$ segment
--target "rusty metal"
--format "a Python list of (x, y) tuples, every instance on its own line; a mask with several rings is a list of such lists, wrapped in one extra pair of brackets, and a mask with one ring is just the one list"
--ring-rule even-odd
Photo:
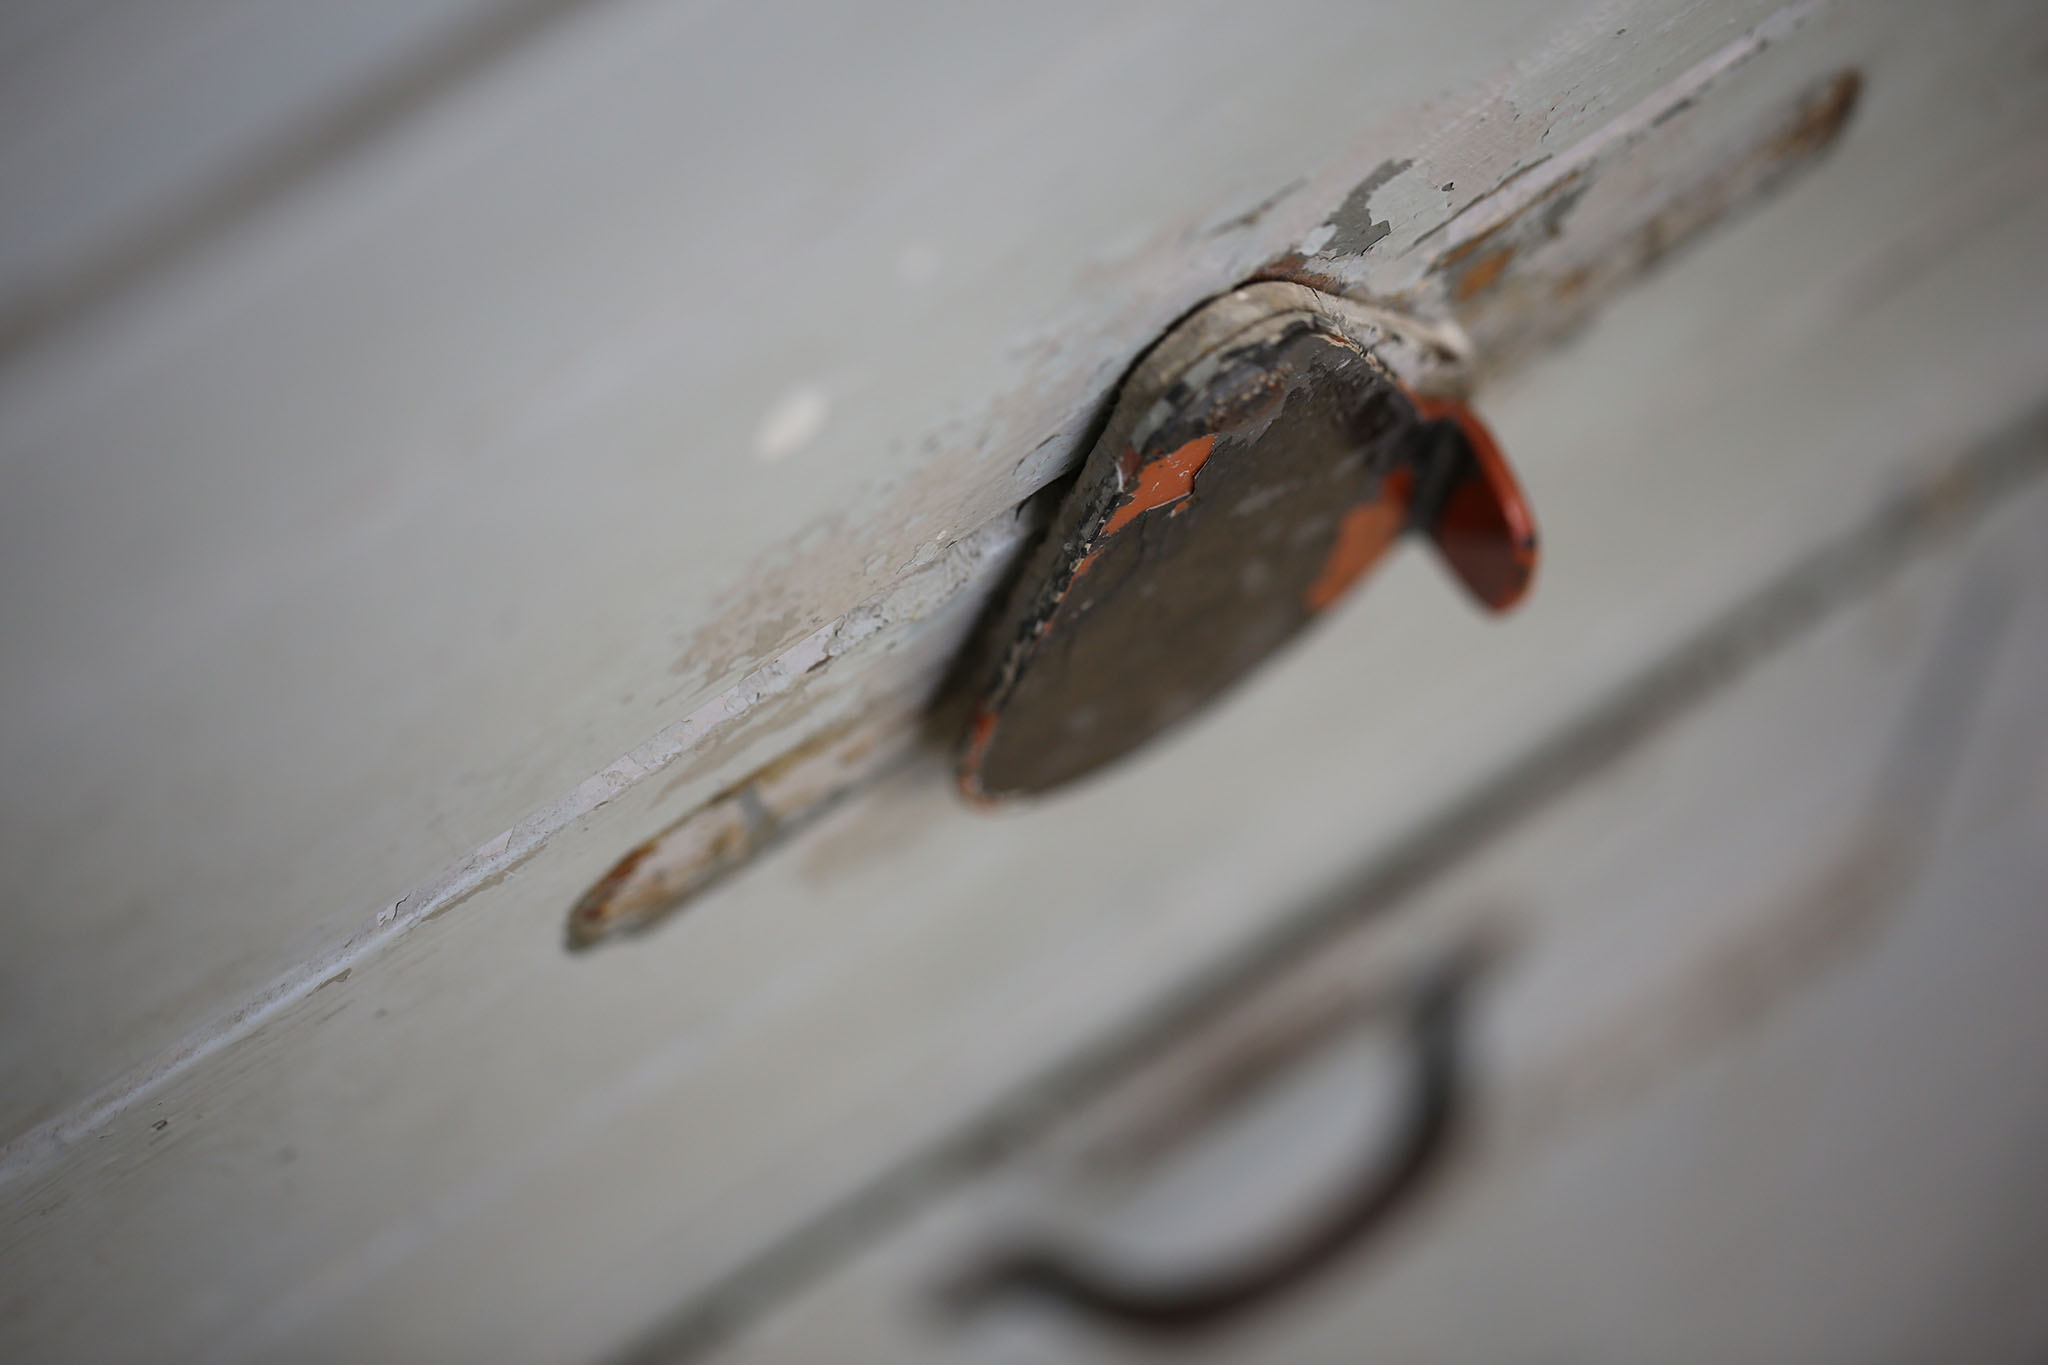
[(1260, 282), (1212, 301), (1168, 333), (1127, 379), (1109, 421), (1000, 618), (998, 663), (972, 720), (959, 774), (963, 791), (977, 800), (1040, 793), (1092, 772), (1174, 725), (1240, 679), (1336, 602), (1410, 529), (1429, 534), (1453, 571), (1486, 607), (1503, 611), (1522, 597), (1536, 566), (1536, 528), (1512, 473), (1480, 421), (1456, 399), (1413, 393), (1382, 354), (1441, 350), (1449, 343), (1421, 327), (1293, 283)]

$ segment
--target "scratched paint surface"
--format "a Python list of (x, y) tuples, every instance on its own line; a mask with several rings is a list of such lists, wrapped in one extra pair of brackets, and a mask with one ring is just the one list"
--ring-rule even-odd
[[(756, 676), (1069, 466), (1101, 398), (1137, 351), (1177, 316), (1298, 243), (1377, 165), (1464, 139), (1524, 157), (1547, 124), (1569, 144), (1735, 38), (1776, 5), (1643, 4), (1640, 23), (1469, 1), (1466, 23), (1433, 2), (1354, 9), (1027, 7), (1003, 19), (913, 6), (922, 48), (831, 5), (804, 20), (742, 8), (593, 6), (564, 30), (560, 84), (489, 79), (431, 108), (418, 137), (392, 136), (234, 228), (233, 248), (181, 256), (162, 287), (130, 290), (47, 354), (20, 357), (0, 381), (0, 447), (15, 453), (0, 510), (9, 629), (0, 682), (6, 761), (0, 864), (26, 901), (69, 908), (19, 927), (13, 1039), (63, 1037), (64, 1048), (4, 1047), (6, 1111), (25, 1124), (92, 1107), (270, 996), (321, 980), (319, 960), (416, 918), (421, 895), (451, 876), (479, 886), (521, 825), (712, 702), (744, 707)], [(622, 851), (774, 755), (733, 751), (737, 717), (687, 740), (698, 777)], [(1315, 33), (1281, 82), (1243, 64), (1288, 24)], [(1542, 112), (1567, 88), (1573, 104), (1510, 124), (1420, 103), (1443, 93)], [(793, 410), (809, 440), (772, 464), (752, 458), (766, 418)], [(1257, 79), (1259, 118), (1203, 93)], [(1401, 212), (1376, 255), (1452, 206)], [(747, 142), (699, 134), (748, 107)], [(619, 790), (609, 775), (566, 818)], [(792, 748), (826, 723), (817, 716), (785, 733)]]
[[(1733, 130), (1701, 135), (1686, 116), (1730, 71), (1791, 32), (1805, 11), (1796, 11), (1699, 64), (1555, 165), (1525, 165), (1442, 224), (1446, 238), (1418, 257), (1428, 232), (1406, 254), (1429, 262), (1421, 282), (1400, 286), (1397, 266), (1374, 267), (1364, 258), (1392, 229), (1370, 217), (1372, 194), (1415, 167), (1414, 162), (1384, 163), (1361, 181), (1303, 247), (1258, 272), (1360, 294), (1386, 288), (1430, 317), (1408, 319), (1405, 333), (1380, 336), (1389, 356), (1423, 389), (1463, 388), (1581, 325), (1597, 304), (1705, 232), (1812, 168), (1842, 134), (1861, 94), (1861, 78), (1854, 70), (1835, 72), (1744, 117)], [(1463, 406), (1426, 394), (1418, 400), (1425, 417), (1460, 422), (1475, 458), (1472, 474), (1440, 500), (1432, 530), (1447, 563), (1479, 600), (1499, 611), (1517, 602), (1531, 581), (1536, 541), (1534, 522), (1494, 440)], [(1238, 666), (1175, 679), (1165, 705), (1100, 730), (1103, 669), (1078, 691), (1039, 684), (1039, 708), (1058, 715), (1057, 730), (1082, 756), (1047, 765), (1032, 786), (1052, 786), (1165, 729), (1245, 670), (1292, 629), (1256, 631)], [(1327, 609), (1386, 552), (1405, 525), (1414, 483), (1406, 470), (1394, 470), (1369, 498), (1344, 510), (1320, 571), (1301, 598), (1313, 614)], [(1143, 513), (1188, 498), (1214, 444), (1199, 437), (1157, 458), (1116, 469), (1119, 502), (1097, 534), (1106, 542)], [(1052, 574), (1046, 596), (1024, 613), (1031, 633), (1054, 626), (1046, 613), (1101, 556), (1101, 544), (1067, 565), (1042, 556), (1027, 574)], [(997, 740), (995, 711), (985, 706), (970, 718), (962, 787), (976, 797), (987, 794), (981, 771)], [(1089, 497), (1086, 477), (1057, 536), (1073, 537)], [(1142, 653), (1170, 673), (1182, 663), (1169, 648)], [(1117, 687), (1126, 711), (1146, 712), (1132, 688)], [(1246, 593), (1230, 606), (1238, 613), (1260, 610)], [(1075, 606), (1060, 629), (1069, 633), (1082, 606)], [(1701, 143), (1675, 162), (1688, 135)], [(716, 824), (716, 810), (706, 809), (700, 827)], [(694, 837), (699, 827), (688, 825), (671, 837)], [(1214, 635), (1219, 618), (1201, 624)]]
[[(1361, 1341), (1395, 1359), (1784, 1360), (2033, 1359), (2045, 1335), (2036, 1288), (2048, 1263), (2039, 1228), (2048, 1193), (2032, 1174), (2048, 1122), (2048, 1089), (2034, 1060), (2048, 1008), (2037, 985), (2048, 742), (2035, 675), (2048, 663), (2048, 502), (2036, 477), (1968, 537), (1821, 612), (1803, 627), (1682, 710), (1608, 745), (1598, 780), (1562, 790), (1433, 875), (1356, 901), (1186, 1009), (1182, 1024), (1078, 1083), (1072, 1106), (1021, 1119), (1002, 1157), (931, 1175), (922, 1208), (877, 1208), (849, 1253), (730, 1336), (707, 1315), (638, 1360), (988, 1362), (1018, 1358), (1020, 1340), (1087, 1365), (1132, 1365), (1167, 1355), (1314, 1364), (1355, 1358)], [(1228, 1313), (1215, 1336), (1162, 1341), (1066, 1293), (937, 1312), (960, 1267), (1039, 1244), (1102, 1277), (1124, 1267), (1141, 1293), (1256, 1263), (1281, 1235), (1337, 1214), (1347, 1176), (1400, 1129), (1399, 1071), (1373, 1065), (1388, 1002), (1465, 944), (1493, 958), (1473, 993), (1459, 1128), (1428, 1192), (1362, 1249)]]
[(838, 802), (902, 764), (915, 747), (919, 734), (912, 718), (885, 706), (874, 708), (875, 715), (854, 720), (775, 760), (626, 853), (570, 909), (565, 933), (568, 946), (578, 950), (622, 934), (643, 931), (828, 812)]
[[(1514, 591), (1489, 581), (1481, 600), (1510, 606), (1534, 565), (1534, 527), (1512, 478), (1478, 421), (1449, 400), (1429, 400), (1428, 416), (1368, 345), (1383, 333), (1354, 337), (1314, 292), (1271, 282), (1235, 291), (1180, 324), (1127, 379), (1107, 428), (1024, 569), (1011, 606), (994, 624), (996, 673), (968, 726), (961, 787), (973, 799), (1046, 792), (1109, 763), (1175, 726), (1264, 661), (1356, 582), (1411, 523), (1432, 531), (1447, 513), (1459, 528), (1451, 563), (1466, 568), (1487, 558), (1486, 533), (1513, 521), (1523, 533), (1496, 561), (1525, 570)], [(1496, 495), (1513, 508), (1487, 517)]]
[[(1474, 51), (1484, 82), (1426, 33), (1402, 33), (1398, 62), (1367, 83), (1335, 28), (1324, 88), (1296, 61), (1269, 106), (1292, 148), (1208, 153), (1052, 183), (1027, 143), (1112, 144), (1093, 69), (1053, 73), (1007, 149), (953, 161), (913, 135), (900, 150), (947, 183), (943, 198), (875, 184), (808, 217), (771, 193), (746, 223), (714, 223), (719, 279), (689, 274), (676, 250), (695, 230), (629, 196), (598, 225), (643, 236), (553, 267), (541, 223), (589, 217), (585, 198), (515, 214), (450, 172), (513, 98), (453, 105), (426, 150), (404, 137), (48, 356), (7, 394), (9, 445), (70, 433), (15, 470), (65, 487), (7, 503), (37, 534), (9, 538), (11, 607), (60, 582), (125, 583), (53, 656), (9, 648), (9, 685), (57, 678), (67, 711), (5, 710), (46, 736), (88, 733), (63, 766), (11, 764), (10, 880), (9, 1097), (30, 1113), (69, 1103), (67, 1138), (8, 1168), (18, 1355), (233, 1355), (221, 1342), (342, 1342), (389, 1359), (403, 1324), (488, 1324), (503, 1352), (589, 1359), (621, 1312), (650, 1312), (851, 1182), (1239, 935), (1242, 889), (1208, 851), (1225, 838), (1261, 877), (1292, 886), (1390, 833), (1396, 815), (1355, 780), (1368, 767), (1413, 809), (1735, 589), (1742, 576), (2003, 413), (2036, 381), (2039, 102), (2026, 72), (2037, 7), (1875, 4), (1838, 6), (1749, 59), (1642, 141), (1641, 177), (1716, 144), (1725, 102), (1749, 115), (1855, 63), (1868, 81), (1839, 153), (1758, 220), (1710, 246), (1490, 403), (1576, 539), (1540, 598), (1544, 638), (1480, 650), (1419, 583), (1374, 604), (1438, 667), (1386, 687), (1372, 732), (1305, 738), (1296, 721), (1348, 714), (1359, 680), (1399, 668), (1334, 622), (1320, 664), (1293, 664), (1224, 726), (1074, 811), (976, 824), (902, 794), (734, 883), (680, 931), (586, 963), (560, 952), (562, 911), (627, 848), (846, 713), (801, 702), (853, 665), (843, 645), (898, 646), (880, 587), (1066, 467), (1115, 375), (1174, 317), (1312, 232), (1378, 164), (1436, 159), (1441, 180), (1395, 179), (1369, 196), (1385, 254), (1526, 163), (1563, 154), (1733, 40), (1768, 6), (1612, 6), (1570, 31), (1521, 5)], [(503, 172), (529, 186), (564, 157), (632, 163), (631, 136), (691, 125), (631, 107), (609, 58), (630, 52), (673, 87), (678, 51), (636, 32), (578, 46), (617, 128), (553, 116), (507, 144)], [(760, 424), (820, 369), (734, 385), (765, 346), (779, 358), (856, 333), (872, 369), (828, 390), (823, 427), (772, 466), (750, 457)], [(1193, 30), (1179, 13), (1106, 54), (1100, 81), (1141, 102), (1147, 45)], [(416, 216), (448, 227), (444, 254), (407, 247), (392, 168), (452, 195)], [(602, 771), (518, 866), (496, 862), (506, 831)], [(704, 737), (609, 770), (681, 711), (710, 718)], [(307, 988), (246, 1025), (234, 1007), (302, 968)], [(1142, 853), (1186, 871), (1154, 894), (1114, 880)], [(1633, 530), (1606, 517), (1629, 493), (1688, 513)], [(755, 1085), (820, 1054), (837, 1059), (831, 1085)], [(320, 355), (351, 377), (331, 394), (284, 381)], [(463, 872), (438, 918), (413, 918), (410, 891)], [(1261, 791), (1268, 805), (1210, 821), (1217, 785)], [(1159, 120), (1202, 142), (1215, 83), (1197, 81), (1200, 107)], [(70, 1297), (80, 1286), (149, 1320), (146, 1336)], [(910, 370), (965, 412), (935, 417), (907, 400)], [(557, 331), (522, 329), (546, 298), (587, 305)], [(962, 231), (1004, 269), (960, 283)], [(1048, 225), (1026, 205), (1049, 185), (1080, 214)], [(336, 201), (363, 215), (326, 236), (295, 238)], [(1631, 563), (1625, 585), (1589, 573), (1596, 549)], [(1337, 132), (1287, 100), (1341, 105)], [(900, 680), (915, 693), (943, 663), (928, 657)], [(672, 178), (686, 160), (669, 144), (647, 155)], [(1590, 193), (1562, 227), (1593, 231)], [(904, 222), (945, 230), (915, 252)], [(1730, 562), (1727, 525), (1759, 547)], [(593, 1267), (569, 1298), (562, 1263)], [(602, 487), (611, 519), (572, 496)]]

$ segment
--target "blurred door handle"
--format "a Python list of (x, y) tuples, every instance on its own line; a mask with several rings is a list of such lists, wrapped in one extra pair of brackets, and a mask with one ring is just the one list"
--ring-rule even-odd
[(1329, 1212), (1312, 1225), (1239, 1262), (1169, 1280), (1074, 1249), (1025, 1246), (996, 1256), (948, 1287), (955, 1307), (974, 1308), (995, 1298), (1026, 1292), (1042, 1295), (1095, 1320), (1121, 1329), (1154, 1333), (1200, 1330), (1256, 1308), (1311, 1278), (1366, 1241), (1414, 1198), (1440, 1167), (1462, 1114), (1466, 1091), (1462, 1055), (1463, 1012), (1478, 960), (1467, 952), (1432, 970), (1408, 990), (1400, 1018), (1406, 1056), (1405, 1101), (1395, 1132), (1367, 1156), (1348, 1185), (1325, 1202)]

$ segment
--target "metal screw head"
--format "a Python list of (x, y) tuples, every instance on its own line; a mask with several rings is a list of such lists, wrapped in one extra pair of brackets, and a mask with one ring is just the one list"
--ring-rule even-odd
[(1189, 715), (1241, 678), (1335, 602), (1410, 528), (1430, 533), (1452, 569), (1486, 606), (1503, 610), (1521, 597), (1535, 569), (1537, 533), (1520, 490), (1492, 438), (1461, 403), (1412, 395), (1371, 349), (1380, 332), (1313, 290), (1277, 282), (1239, 289), (1199, 309), (1162, 338), (1125, 383), (1110, 419), (999, 619), (998, 663), (971, 721), (959, 771), (963, 792), (979, 800), (1045, 792), (1106, 765)]

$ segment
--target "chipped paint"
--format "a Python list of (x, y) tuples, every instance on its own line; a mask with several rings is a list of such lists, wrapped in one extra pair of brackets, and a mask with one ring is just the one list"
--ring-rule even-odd
[(1330, 230), (1319, 249), (1334, 255), (1358, 255), (1370, 250), (1379, 242), (1391, 235), (1392, 227), (1389, 219), (1373, 217), (1371, 195), (1414, 164), (1411, 159), (1382, 162), (1356, 186), (1324, 224)]
[(1351, 506), (1340, 520), (1335, 540), (1319, 574), (1306, 591), (1304, 601), (1310, 612), (1321, 612), (1332, 605), (1390, 549), (1407, 523), (1414, 479), (1411, 469), (1398, 469), (1387, 478), (1379, 498)]
[(1516, 248), (1511, 245), (1496, 248), (1477, 258), (1457, 272), (1455, 283), (1452, 288), (1452, 297), (1455, 302), (1463, 303), (1482, 293), (1496, 283), (1512, 261)]
[[(1790, 5), (1711, 53), (1560, 151), (1549, 141), (1550, 124), (1527, 119), (1505, 94), (1464, 111), (1462, 127), (1493, 129), (1488, 138), (1420, 139), (1414, 151), (1375, 162), (1316, 231), (1257, 271), (1257, 278), (1291, 280), (1437, 322), (1455, 321), (1475, 344), (1473, 364), (1425, 388), (1455, 392), (1514, 365), (1582, 324), (1589, 313), (1691, 240), (1765, 198), (1817, 163), (1840, 137), (1856, 106), (1861, 79), (1852, 69), (1834, 72), (1760, 110), (1732, 131), (1721, 126), (1718, 93), (1735, 88), (1738, 75), (1827, 6), (1825, 0)], [(1445, 196), (1467, 183), (1484, 186), (1453, 205)]]
[[(991, 631), (993, 667), (962, 750), (959, 785), (970, 801), (1042, 793), (1112, 762), (1176, 724), (1243, 677), (1343, 595), (1410, 525), (1434, 532), (1447, 506), (1456, 512), (1451, 564), (1483, 603), (1498, 608), (1516, 597), (1482, 576), (1505, 563), (1533, 568), (1533, 531), (1516, 489), (1486, 475), (1499, 452), (1463, 404), (1433, 399), (1426, 412), (1376, 350), (1381, 343), (1412, 347), (1422, 331), (1379, 309), (1337, 301), (1298, 285), (1267, 282), (1236, 290), (1192, 314), (1158, 343), (1125, 385), (1108, 426)], [(1515, 517), (1530, 534), (1525, 545), (1485, 547), (1487, 534), (1503, 534)], [(1514, 514), (1480, 515), (1503, 488), (1515, 503)]]
[[(875, 709), (899, 717), (919, 716), (971, 617), (965, 610), (993, 589), (995, 578), (1029, 532), (1031, 524), (1008, 512), (951, 544), (933, 564), (890, 585), (852, 610), (816, 629), (562, 795), (475, 847), (453, 867), (371, 911), (356, 934), (282, 974), (227, 1015), (58, 1116), (0, 1144), (0, 1182), (60, 1154), (109, 1120), (305, 1000), (323, 983), (369, 959), (397, 938), (461, 905), (533, 859), (555, 835), (654, 778), (691, 766), (731, 761), (730, 745), (779, 700), (800, 688), (813, 696), (845, 687), (861, 697), (877, 684), (890, 702)], [(879, 671), (900, 658), (902, 673)]]
[(1170, 454), (1143, 465), (1138, 476), (1137, 486), (1101, 530), (1102, 537), (1113, 536), (1145, 512), (1180, 501), (1192, 492), (1196, 476), (1213, 451), (1215, 436), (1208, 435), (1192, 440)]
[(628, 852), (581, 897), (568, 915), (565, 940), (571, 949), (583, 949), (624, 934), (643, 931), (685, 907), (693, 898), (729, 877), (761, 853), (820, 817), (859, 786), (889, 770), (911, 753), (917, 732), (913, 717), (890, 715), (850, 724), (820, 736), (769, 763)]
[[(1224, 281), (1256, 275), (1361, 184), (1360, 168), (1408, 158), (1413, 164), (1368, 195), (1367, 223), (1385, 221), (1392, 231), (1360, 256), (1287, 263), (1295, 279), (1428, 312), (1415, 330), (1462, 336), (1458, 354), (1417, 346), (1416, 356), (1437, 366), (1442, 380), (1423, 384), (1396, 355), (1401, 338), (1385, 338), (1373, 347), (1416, 391), (1458, 390), (1476, 374), (1492, 374), (1575, 324), (1633, 275), (1607, 271), (1601, 248), (1632, 221), (1595, 201), (1624, 189), (1608, 167), (1546, 254), (1577, 241), (1574, 262), (1556, 266), (1549, 299), (1519, 290), (1520, 260), (1484, 296), (1511, 296), (1521, 328), (1446, 307), (1420, 282), (1452, 219), (1512, 187), (1502, 179), (1564, 143), (1560, 158), (1591, 162), (1641, 128), (1640, 153), (1621, 158), (1658, 186), (1700, 185), (1703, 160), (1729, 165), (1729, 144), (1703, 150), (1679, 139), (1727, 78), (1826, 6), (1794, 3), (1622, 113), (1603, 88), (1590, 88), (1578, 121), (1522, 116), (1530, 98), (1584, 72), (1577, 56), (1559, 49), (1499, 75), (1456, 103), (1420, 109), (1359, 133), (1356, 155), (1305, 182), (1294, 181), (1227, 224), (1227, 241), (1202, 236), (1202, 220), (1162, 226), (1155, 241), (1102, 269), (1116, 284), (1113, 305), (1092, 297), (1018, 342), (1018, 379), (1000, 398), (945, 416), (910, 436), (935, 456), (879, 506), (810, 523), (739, 572), (726, 599), (677, 638), (673, 690), (662, 699), (694, 707), (591, 776), (380, 908), (340, 939), (284, 969), (154, 1054), (5, 1145), (5, 1168), (34, 1164), (304, 998), (322, 980), (518, 867), (558, 831), (654, 777), (727, 760), (721, 749), (742, 726), (765, 723), (775, 698), (818, 689), (822, 663), (848, 651), (885, 654), (903, 622), (862, 614), (899, 590), (897, 548), (950, 538), (963, 525), (1004, 530), (1003, 547), (941, 594), (946, 601), (978, 603), (1017, 540), (1010, 504), (1058, 475), (1080, 455), (1098, 410), (1085, 396), (1106, 392), (1143, 339)], [(1652, 260), (1683, 240), (1686, 215), (1665, 213), (1663, 223), (1632, 238)], [(1832, 140), (1853, 106), (1853, 86), (1840, 85), (1842, 117), (1815, 119), (1809, 129)], [(1802, 167), (1797, 119), (1778, 126), (1794, 172)], [(902, 690), (920, 703), (943, 665), (933, 664)], [(1201, 240), (1199, 269), (1172, 243)], [(1491, 187), (1456, 204), (1447, 198), (1462, 185)], [(1332, 296), (1327, 306), (1372, 306)], [(809, 733), (792, 725), (792, 744)]]
[(1470, 225), (1473, 234), (1445, 248), (1422, 287), (1460, 320), (1486, 354), (1487, 368), (1498, 368), (1580, 324), (1592, 310), (1716, 226), (1763, 200), (1820, 163), (1847, 127), (1861, 93), (1861, 77), (1850, 69), (1829, 74), (1763, 112), (1674, 175), (1668, 163), (1702, 113), (1690, 104), (1629, 138), (1610, 141), (1598, 157), (1515, 190), (1512, 205)]
[[(729, 684), (735, 671), (795, 642), (802, 622), (879, 592), (912, 548), (951, 526), (981, 523), (1077, 464), (1101, 409), (1077, 395), (1106, 393), (1146, 338), (1230, 278), (1292, 280), (1325, 291), (1330, 307), (1390, 308), (1410, 321), (1414, 335), (1377, 341), (1375, 349), (1415, 392), (1465, 392), (1477, 378), (1499, 373), (1578, 324), (1627, 281), (1598, 266), (1619, 228), (1609, 213), (1573, 212), (1557, 245), (1581, 241), (1580, 259), (1554, 276), (1554, 299), (1521, 296), (1519, 259), (1491, 282), (1515, 297), (1516, 328), (1503, 329), (1497, 312), (1456, 310), (1429, 271), (1439, 255), (1516, 210), (1519, 195), (1541, 195), (1575, 167), (1598, 164), (1600, 179), (1623, 160), (1652, 169), (1658, 187), (1694, 183), (1729, 150), (1690, 142), (1703, 111), (1751, 97), (1734, 80), (1827, 6), (1824, 0), (1800, 0), (1695, 60), (1666, 84), (1621, 101), (1603, 85), (1567, 110), (1529, 102), (1561, 77), (1547, 55), (1523, 71), (1507, 72), (1455, 102), (1414, 111), (1360, 133), (1355, 160), (1308, 179), (1289, 179), (1245, 209), (1174, 228), (1102, 269), (1101, 285), (1124, 303), (1106, 320), (1097, 301), (1054, 320), (1015, 345), (1025, 369), (1015, 389), (972, 420), (949, 418), (917, 438), (936, 458), (893, 491), (888, 506), (861, 515), (834, 514), (804, 528), (737, 578), (722, 604), (678, 646), (673, 697)], [(1369, 223), (1386, 221), (1392, 234), (1352, 257), (1326, 250), (1319, 254), (1288, 253), (1285, 248), (1340, 214), (1356, 194)], [(1216, 243), (1221, 232), (1230, 244), (1191, 279), (1178, 242)], [(991, 481), (990, 461), (1015, 474)]]

